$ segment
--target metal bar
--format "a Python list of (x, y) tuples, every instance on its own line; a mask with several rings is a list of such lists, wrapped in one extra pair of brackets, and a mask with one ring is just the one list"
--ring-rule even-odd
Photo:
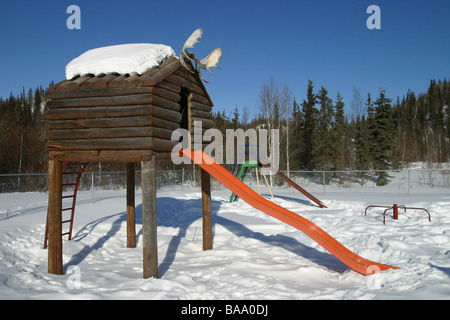
[(368, 205), (370, 206), (366, 207), (365, 212), (365, 216), (366, 214), (368, 209), (372, 207), (377, 207), (386, 208), (390, 208), (393, 206), (384, 206), (372, 205)]
[(428, 214), (429, 222), (431, 222), (431, 216), (428, 210), (427, 210), (423, 208), (406, 207), (405, 207), (405, 211), (406, 213), (406, 209), (421, 210), (423, 210)]
[(366, 214), (368, 209), (372, 207), (388, 208), (383, 211), (383, 224), (385, 224), (385, 220), (386, 212), (391, 209), (393, 209), (393, 218), (396, 220), (398, 220), (398, 209), (403, 207), (405, 214), (407, 209), (416, 210), (424, 210), (428, 215), (429, 222), (431, 222), (431, 216), (428, 210), (424, 209), (425, 208), (408, 207), (401, 205), (394, 204), (393, 206), (385, 206), (373, 205), (369, 205), (365, 210), (365, 216)]

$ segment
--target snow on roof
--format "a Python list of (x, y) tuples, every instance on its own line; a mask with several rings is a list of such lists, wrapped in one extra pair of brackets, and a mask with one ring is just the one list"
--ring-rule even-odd
[(143, 74), (152, 69), (159, 66), (165, 59), (176, 55), (171, 47), (159, 44), (154, 44), (140, 43), (138, 44), (128, 44), (111, 46), (93, 49), (84, 53), (70, 62), (66, 67), (66, 79), (69, 80), (77, 76), (92, 74), (96, 75), (112, 73), (127, 74)]

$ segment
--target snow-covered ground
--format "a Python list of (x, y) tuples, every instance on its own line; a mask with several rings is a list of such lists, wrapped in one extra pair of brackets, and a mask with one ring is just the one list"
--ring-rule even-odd
[[(126, 248), (125, 190), (107, 191), (107, 196), (93, 203), (82, 201), (78, 204), (72, 241), (64, 241), (64, 267), (66, 274), (62, 276), (47, 274), (47, 251), (42, 248), (46, 214), (46, 207), (0, 221), (0, 299), (253, 299), (450, 299), (450, 194), (444, 189), (421, 193), (416, 187), (413, 195), (405, 195), (359, 192), (351, 189), (315, 195), (327, 205), (329, 209), (320, 209), (292, 188), (281, 187), (272, 189), (278, 204), (314, 222), (355, 253), (368, 259), (402, 268), (367, 277), (354, 272), (301, 232), (253, 208), (241, 200), (235, 203), (228, 203), (230, 192), (225, 189), (215, 190), (213, 195), (214, 250), (202, 252), (201, 196), (199, 190), (159, 190), (158, 195), (158, 242), (160, 279), (142, 279), (142, 242), (141, 193), (136, 193), (138, 246), (134, 249)], [(431, 214), (431, 223), (424, 211), (399, 211), (399, 220), (393, 220), (391, 212), (383, 225), (383, 209), (371, 209), (365, 217), (364, 210), (368, 205), (391, 205), (395, 203), (428, 209)], [(267, 189), (261, 188), (265, 197), (271, 199)]]

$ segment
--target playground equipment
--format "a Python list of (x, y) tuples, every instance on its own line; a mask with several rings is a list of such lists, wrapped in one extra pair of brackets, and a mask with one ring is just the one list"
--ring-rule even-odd
[[(88, 72), (68, 78), (53, 85), (46, 91), (47, 105), (45, 113), (47, 133), (46, 149), (49, 153), (49, 191), (46, 240), (48, 239), (48, 272), (54, 274), (63, 274), (62, 188), (63, 164), (67, 162), (112, 162), (127, 163), (127, 247), (136, 247), (135, 210), (135, 191), (134, 186), (135, 164), (140, 162), (142, 195), (143, 247), (143, 278), (158, 277), (157, 226), (156, 211), (156, 160), (171, 160), (171, 152), (178, 142), (171, 139), (175, 129), (185, 129), (194, 135), (193, 122), (201, 122), (202, 128), (207, 129), (214, 127), (211, 114), (213, 103), (202, 81), (199, 71), (204, 65), (193, 66), (191, 59), (197, 64), (205, 62), (207, 68), (214, 67), (219, 60), (208, 63), (209, 59), (195, 60), (191, 54), (187, 60), (173, 56), (156, 56), (154, 60), (156, 64), (142, 73), (132, 70), (120, 74), (115, 72)], [(209, 175), (202, 171), (202, 191), (204, 220), (205, 224), (203, 250), (212, 249), (212, 237), (210, 183)], [(102, 65), (103, 55), (88, 55), (92, 65)], [(111, 50), (116, 50), (118, 46), (113, 46)], [(155, 55), (159, 54), (160, 50), (155, 50)], [(196, 41), (195, 37), (189, 40)]]
[[(247, 145), (242, 146), (240, 151), (237, 155), (233, 169), (233, 175), (243, 182), (247, 174), (249, 168), (254, 168), (256, 172), (257, 185), (258, 189), (258, 194), (261, 195), (259, 179), (259, 174), (258, 170), (261, 166), (259, 159), (259, 150), (258, 146), (246, 144)], [(274, 201), (274, 197), (266, 176), (261, 171), (261, 174), (264, 178), (266, 185), (268, 188)], [(230, 197), (230, 203), (237, 201), (238, 197), (235, 193), (232, 193)], [(244, 160), (244, 163), (241, 163), (243, 159), (246, 159), (246, 156), (250, 156), (248, 160)], [(253, 157), (254, 159), (249, 159)]]
[[(46, 148), (49, 152), (49, 192), (47, 223), (48, 253), (48, 273), (63, 274), (62, 212), (64, 164), (68, 162), (116, 162), (127, 163), (127, 247), (136, 247), (134, 188), (135, 162), (141, 162), (143, 274), (143, 278), (158, 277), (156, 166), (156, 160), (170, 160), (172, 151), (179, 143), (171, 139), (174, 130), (181, 128), (194, 135), (193, 122), (201, 122), (202, 128), (207, 129), (214, 127), (211, 114), (213, 103), (203, 84), (199, 69), (215, 68), (222, 51), (216, 50), (204, 60), (199, 60), (185, 48), (192, 48), (202, 33), (197, 30), (187, 41), (180, 58), (172, 56), (154, 60), (159, 63), (141, 74), (131, 70), (120, 73), (112, 72), (84, 73), (62, 81), (50, 87), (46, 93), (47, 103), (46, 113), (47, 143)], [(201, 181), (203, 224), (203, 250), (212, 250), (212, 218), (210, 174), (217, 179), (239, 197), (254, 207), (294, 227), (308, 235), (341, 261), (357, 272), (366, 275), (397, 268), (367, 260), (350, 251), (317, 226), (308, 220), (263, 198), (200, 150), (185, 149), (182, 153), (201, 167)], [(319, 201), (288, 179), (280, 175), (290, 184), (320, 205)], [(94, 60), (93, 66), (100, 61)], [(195, 69), (191, 61), (196, 63)], [(96, 59), (102, 59), (97, 54)], [(208, 162), (202, 161), (204, 157)]]
[[(259, 157), (259, 150), (258, 146), (246, 144), (241, 149), (237, 156), (233, 170), (233, 175), (243, 182), (245, 178), (248, 168), (255, 168), (258, 188), (258, 193), (260, 194), (259, 182), (258, 173), (258, 168), (265, 167), (267, 168), (275, 174), (315, 203), (322, 208), (327, 208), (321, 201), (305, 190), (299, 186), (285, 175), (274, 168), (268, 164), (262, 164)], [(230, 203), (236, 201), (238, 198), (236, 194), (233, 192), (230, 198)], [(242, 157), (249, 156), (251, 159), (252, 154), (255, 159), (245, 160), (243, 164), (240, 164)], [(274, 197), (266, 177), (264, 174), (263, 176), (273, 199)]]
[(311, 200), (316, 203), (319, 207), (323, 208), (327, 208), (323, 203), (311, 194), (309, 193), (304, 189), (299, 186), (285, 175), (274, 168), (267, 164), (268, 165), (262, 165), (270, 169), (271, 171), (284, 180), (290, 185), (296, 189)]
[(390, 269), (399, 269), (395, 267), (374, 262), (361, 257), (351, 251), (345, 247), (319, 227), (310, 221), (262, 197), (207, 155), (200, 150), (194, 151), (186, 149), (181, 151), (183, 155), (189, 158), (216, 179), (233, 192), (240, 198), (255, 208), (303, 232), (319, 244), (338, 259), (352, 269), (364, 275), (369, 275), (378, 272)]
[(403, 206), (405, 205), (401, 205), (393, 204), (393, 206), (387, 206), (373, 205), (369, 205), (365, 210), (365, 215), (367, 215), (367, 211), (369, 208), (376, 207), (387, 208), (384, 210), (383, 217), (383, 224), (385, 224), (385, 219), (386, 213), (387, 211), (392, 209), (393, 211), (393, 216), (394, 220), (398, 220), (398, 209), (403, 207), (405, 214), (407, 209), (416, 210), (421, 210), (425, 211), (428, 215), (429, 222), (431, 222), (431, 216), (427, 209), (422, 208), (408, 207)]
[[(70, 207), (62, 208), (61, 206), (61, 215), (65, 212), (70, 211), (70, 216), (67, 220), (62, 219), (61, 224), (63, 225), (69, 222), (69, 227), (67, 232), (63, 232), (62, 236), (68, 235), (68, 240), (72, 240), (72, 234), (75, 211), (78, 188), (80, 180), (84, 171), (89, 164), (89, 162), (66, 162), (62, 164), (61, 187), (61, 199), (72, 199)], [(45, 235), (43, 248), (46, 249), (48, 245), (48, 237), (49, 229), (48, 218), (47, 216)], [(68, 190), (69, 194), (63, 195), (63, 187), (73, 187), (73, 190)]]
[[(259, 179), (259, 175), (258, 170), (259, 164), (253, 161), (246, 160), (244, 163), (239, 165), (238, 167), (237, 174), (234, 175), (239, 179), (239, 180), (243, 182), (247, 174), (249, 168), (254, 168), (256, 172), (257, 185), (258, 189), (258, 194), (261, 195), (260, 188)], [(264, 174), (262, 174), (264, 178), (266, 185), (268, 188), (273, 200), (274, 200), (273, 194), (271, 190), (270, 186), (266, 177)], [(235, 202), (238, 198), (238, 197), (234, 192), (230, 197), (230, 203)]]

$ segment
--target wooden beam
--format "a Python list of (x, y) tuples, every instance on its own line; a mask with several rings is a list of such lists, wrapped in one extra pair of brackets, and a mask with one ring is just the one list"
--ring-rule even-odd
[(156, 157), (154, 154), (150, 161), (141, 161), (141, 176), (142, 198), (142, 209), (143, 231), (143, 275), (144, 279), (151, 278), (151, 277), (158, 278), (158, 262), (157, 239), (156, 189)]
[(155, 152), (172, 152), (173, 148), (179, 143), (178, 141), (174, 141), (170, 140), (155, 138), (150, 138), (153, 139), (153, 146), (152, 150)]
[(152, 99), (152, 101), (153, 105), (165, 108), (166, 109), (177, 111), (181, 110), (180, 109), (180, 105), (176, 102), (172, 101), (168, 99), (164, 98), (154, 95)]
[[(210, 112), (203, 111), (196, 109), (191, 106), (191, 116), (194, 117), (198, 118), (211, 119), (212, 115)], [(192, 103), (191, 104), (192, 106)]]
[(206, 94), (204, 90), (199, 86), (183, 77), (184, 73), (180, 75), (176, 73), (173, 73), (168, 77), (164, 80), (172, 84), (176, 85), (180, 87), (185, 87), (189, 89), (189, 91), (197, 94), (205, 96)]
[(203, 250), (209, 250), (213, 249), (212, 228), (212, 216), (211, 197), (211, 193), (210, 176), (205, 170), (201, 169), (201, 181), (202, 199), (203, 221)]
[(179, 94), (172, 91), (166, 89), (162, 87), (154, 87), (154, 95), (158, 96), (159, 97), (173, 101), (177, 103), (179, 102), (181, 98)]
[(190, 82), (192, 84), (196, 85), (200, 87), (201, 83), (201, 81), (199, 77), (197, 76), (197, 72), (193, 74), (189, 72), (187, 72), (181, 69), (178, 69), (174, 74), (178, 75)]
[(156, 138), (148, 137), (135, 137), (131, 138), (88, 139), (70, 140), (49, 140), (47, 143), (47, 149), (56, 151), (61, 150), (132, 150), (152, 150), (153, 146), (153, 140)]
[(68, 80), (65, 79), (53, 85), (48, 88), (47, 92), (49, 92), (57, 90), (58, 87), (68, 81)]
[(142, 79), (141, 85), (146, 86), (152, 86), (160, 82), (180, 68), (181, 64), (178, 59), (171, 59), (171, 61), (167, 63), (164, 67), (160, 67), (156, 73), (151, 75), (150, 77), (146, 79)]
[(59, 130), (49, 130), (47, 133), (47, 140), (70, 140), (100, 138), (118, 138), (141, 137), (154, 137), (171, 140), (172, 130), (162, 129), (164, 128), (144, 127), (117, 127), (115, 128), (97, 128), (81, 129)]
[(108, 97), (130, 95), (143, 94), (147, 94), (152, 93), (154, 87), (131, 87), (129, 88), (114, 88), (92, 89), (66, 90), (55, 90), (46, 92), (46, 98), (53, 100), (70, 99), (74, 99), (94, 97)]
[(112, 80), (117, 77), (117, 74), (108, 74), (108, 75), (93, 77), (87, 81), (86, 81), (80, 85), (80, 89), (101, 89), (106, 88), (108, 83)]
[[(45, 117), (50, 120), (75, 120), (84, 119), (107, 118), (126, 117), (149, 116), (154, 116), (158, 118), (178, 123), (180, 122), (182, 116), (178, 111), (170, 110), (149, 104), (151, 105), (116, 106), (111, 106), (75, 108), (47, 109), (45, 113)], [(115, 121), (112, 118), (111, 121)]]
[(92, 76), (83, 76), (81, 77), (77, 77), (72, 80), (64, 81), (60, 83), (56, 89), (57, 90), (77, 90), (82, 83), (92, 78)]
[(136, 222), (135, 215), (135, 163), (127, 163), (127, 192), (126, 196), (127, 202), (127, 248), (136, 248), (136, 230), (135, 226)]
[(166, 81), (161, 81), (163, 82), (158, 83), (158, 87), (160, 87), (168, 90), (177, 94), (181, 93), (180, 92), (180, 87), (170, 83)]
[(50, 130), (79, 129), (104, 128), (140, 127), (155, 127), (162, 128), (173, 131), (180, 128), (180, 124), (152, 116), (145, 117), (141, 116), (139, 117), (104, 118), (90, 119), (66, 120), (58, 120), (46, 121), (46, 128)]
[(207, 119), (201, 118), (191, 117), (192, 126), (193, 126), (193, 122), (197, 121), (201, 121), (202, 123), (202, 127), (205, 128), (209, 129), (210, 128), (214, 128), (215, 124), (213, 120), (209, 119)]
[(191, 100), (191, 101), (200, 103), (201, 104), (209, 106), (210, 104), (210, 100), (206, 97), (205, 96), (194, 93), (192, 93)]
[(189, 87), (189, 85), (188, 81), (180, 76), (176, 75), (177, 74), (173, 74), (171, 75), (165, 79), (165, 82), (167, 82), (173, 85), (181, 88), (182, 87)]
[[(51, 151), (49, 154), (49, 159), (56, 159), (62, 162), (69, 161), (102, 162), (117, 162), (124, 163), (145, 161), (149, 161), (154, 153), (150, 150), (87, 150), (74, 150), (72, 151)], [(170, 161), (170, 153), (168, 158)], [(159, 154), (156, 155), (159, 157)]]
[(128, 138), (89, 139), (69, 140), (48, 140), (46, 147), (48, 151), (77, 151), (116, 150), (151, 150), (159, 152), (171, 152), (172, 150), (179, 142), (170, 140), (151, 137), (132, 137)]
[(63, 275), (63, 261), (62, 222), (62, 165), (60, 161), (56, 160), (49, 160), (49, 190), (48, 213), (49, 241), (48, 242), (48, 272), (54, 274)]
[(123, 88), (135, 86), (139, 84), (140, 80), (140, 76), (138, 75), (131, 75), (131, 76), (123, 80), (119, 85), (119, 87), (125, 87)]
[(106, 118), (125, 117), (148, 116), (153, 114), (153, 109), (151, 105), (136, 105), (134, 106), (124, 106), (106, 107), (108, 106), (100, 107), (93, 107), (58, 109), (47, 109), (45, 113), (45, 117), (50, 120), (74, 120), (83, 119)]
[(201, 111), (207, 112), (211, 112), (212, 108), (211, 106), (207, 105), (197, 102), (191, 100), (190, 105), (191, 108)]
[(121, 82), (127, 78), (125, 75), (120, 75), (110, 81), (108, 84), (108, 88), (117, 88), (119, 87)]
[(116, 106), (135, 105), (152, 104), (152, 94), (137, 94), (135, 95), (126, 95), (120, 96), (100, 97), (76, 98), (63, 99), (57, 100), (51, 100), (47, 103), (47, 107), (51, 109), (56, 108), (67, 108), (90, 107), (112, 106)]

